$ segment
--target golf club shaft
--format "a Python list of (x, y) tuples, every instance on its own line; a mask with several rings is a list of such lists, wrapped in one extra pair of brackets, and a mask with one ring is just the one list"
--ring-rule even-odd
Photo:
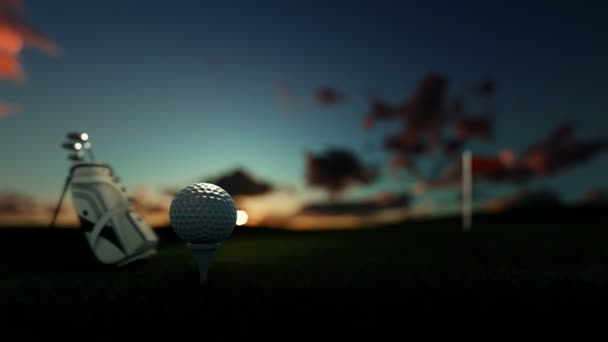
[(87, 149), (87, 153), (89, 154), (89, 157), (91, 161), (95, 161), (95, 158), (92, 150), (92, 146), (91, 148)]

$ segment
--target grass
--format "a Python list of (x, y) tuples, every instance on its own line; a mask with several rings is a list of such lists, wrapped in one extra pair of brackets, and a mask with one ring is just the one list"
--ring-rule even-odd
[(203, 326), (225, 326), (236, 329), (258, 327), (279, 322), (303, 327), (321, 322), (365, 322), (369, 325), (386, 324), (387, 320), (406, 316), (429, 317), (439, 315), (457, 317), (465, 312), (476, 315), (515, 313), (542, 314), (599, 309), (608, 304), (608, 224), (602, 211), (572, 210), (550, 215), (479, 216), (475, 218), (474, 229), (469, 235), (460, 232), (459, 221), (450, 219), (397, 224), (368, 230), (295, 233), (296, 232), (244, 229), (222, 244), (216, 253), (209, 273), (210, 283), (204, 287), (199, 286), (196, 264), (185, 245), (168, 229), (158, 230), (161, 240), (158, 255), (146, 262), (119, 269), (99, 266), (92, 257), (79, 230), (62, 229), (53, 232), (34, 229), (0, 229), (0, 304), (6, 320), (17, 322), (62, 321), (81, 327), (88, 327), (136, 320), (188, 326), (189, 322), (204, 322)]

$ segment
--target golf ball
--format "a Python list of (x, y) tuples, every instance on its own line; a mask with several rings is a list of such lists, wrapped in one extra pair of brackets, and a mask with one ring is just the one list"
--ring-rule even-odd
[(170, 218), (171, 224), (174, 230), (179, 237), (189, 243), (213, 243), (222, 241), (228, 238), (234, 229), (236, 222), (236, 210), (234, 202), (231, 196), (223, 189), (216, 185), (208, 183), (197, 183), (186, 187), (177, 193), (170, 206)]

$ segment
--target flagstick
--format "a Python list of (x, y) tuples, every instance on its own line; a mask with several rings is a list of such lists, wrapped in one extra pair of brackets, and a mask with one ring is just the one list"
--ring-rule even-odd
[(463, 152), (462, 157), (462, 228), (464, 232), (468, 232), (471, 230), (472, 222), (472, 187), (471, 152), (467, 150)]

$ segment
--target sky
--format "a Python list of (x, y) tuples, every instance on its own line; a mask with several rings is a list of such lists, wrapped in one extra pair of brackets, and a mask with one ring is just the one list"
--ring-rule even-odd
[[(306, 152), (320, 153), (331, 147), (349, 149), (364, 161), (384, 165), (392, 153), (381, 148), (368, 149), (381, 143), (384, 136), (400, 128), (397, 122), (383, 122), (366, 131), (361, 122), (370, 109), (370, 97), (379, 97), (392, 104), (410, 98), (420, 81), (431, 72), (446, 74), (452, 91), (487, 78), (497, 81), (494, 137), (490, 142), (473, 142), (468, 146), (476, 153), (494, 154), (506, 147), (518, 153), (543, 139), (561, 120), (573, 120), (577, 125), (577, 137), (607, 138), (608, 118), (605, 112), (605, 85), (608, 78), (605, 5), (576, 6), (572, 3), (495, 1), (454, 3), (449, 1), (399, 2), (368, 1), (364, 2), (272, 2), (260, 1), (210, 3), (186, 0), (133, 2), (118, 1), (26, 0), (20, 15), (43, 34), (17, 53), (25, 75), (21, 77), (0, 76), (0, 183), (0, 191), (24, 193), (46, 202), (57, 199), (69, 165), (60, 146), (67, 131), (88, 131), (98, 159), (111, 163), (128, 188), (143, 191), (175, 189), (240, 168), (278, 188), (275, 200), (288, 207), (325, 199), (327, 193), (306, 183)], [(588, 161), (558, 173), (530, 181), (528, 187), (554, 189), (565, 201), (576, 201), (589, 190), (607, 187), (608, 154), (601, 152)], [(361, 199), (380, 193), (406, 191), (415, 181), (414, 176), (388, 177), (384, 172), (373, 184), (349, 187), (341, 196), (345, 200)], [(315, 100), (315, 93), (321, 86), (339, 90), (340, 101), (327, 105)], [(500, 185), (491, 191), (508, 192), (518, 188)], [(415, 200), (422, 203), (440, 193)]]

